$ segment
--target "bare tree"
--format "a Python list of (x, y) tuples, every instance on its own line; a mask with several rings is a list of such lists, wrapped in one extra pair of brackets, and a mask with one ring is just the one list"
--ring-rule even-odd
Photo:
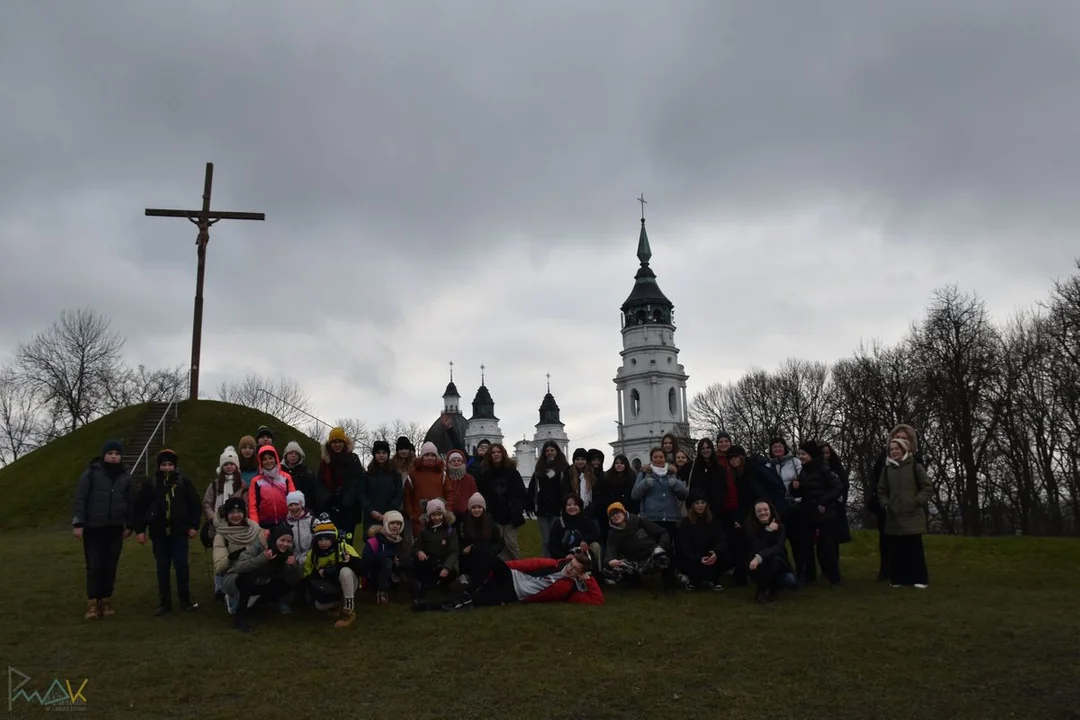
[(184, 397), (186, 386), (189, 380), (187, 367), (181, 365), (149, 371), (144, 364), (120, 369), (115, 377), (105, 388), (106, 409), (111, 411), (142, 403), (179, 401)]
[(41, 401), (13, 368), (2, 368), (0, 372), (0, 466), (6, 465), (39, 446), (41, 433), (39, 413)]
[(60, 320), (17, 349), (15, 356), (19, 375), (50, 410), (58, 428), (69, 432), (88, 422), (102, 412), (107, 405), (105, 389), (115, 378), (120, 367), (124, 339), (110, 330), (110, 320), (89, 309), (62, 312)]
[(287, 378), (271, 378), (252, 373), (248, 375), (243, 381), (234, 383), (223, 382), (219, 388), (218, 395), (220, 400), (260, 410), (294, 427), (303, 424), (314, 417), (310, 397), (295, 381)]

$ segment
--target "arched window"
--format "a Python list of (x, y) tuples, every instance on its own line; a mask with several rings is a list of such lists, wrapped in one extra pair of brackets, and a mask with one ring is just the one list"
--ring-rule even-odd
[(669, 388), (668, 398), (669, 408), (670, 412), (673, 417), (677, 415), (677, 394), (675, 388)]
[(637, 389), (631, 390), (630, 401), (630, 412), (632, 416), (636, 417), (640, 414), (641, 406), (641, 400), (640, 395)]

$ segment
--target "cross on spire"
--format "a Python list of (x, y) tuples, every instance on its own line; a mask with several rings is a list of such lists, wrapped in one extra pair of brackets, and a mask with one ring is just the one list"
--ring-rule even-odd
[(550, 395), (550, 377), (551, 377), (550, 373), (546, 373), (547, 385), (547, 391)]
[(485, 379), (485, 366), (483, 363), (480, 365), (481, 373), (481, 385), (485, 385), (486, 384)]
[(453, 361), (449, 361), (449, 373), (450, 381), (452, 384), (453, 380), (453, 365), (454, 365)]
[(643, 223), (645, 219), (645, 206), (647, 202), (642, 192), (637, 199), (641, 206), (641, 219)]

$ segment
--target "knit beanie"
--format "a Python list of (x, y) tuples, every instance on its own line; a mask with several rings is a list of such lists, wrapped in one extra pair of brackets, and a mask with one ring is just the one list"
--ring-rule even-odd
[(465, 454), (463, 451), (456, 449), (452, 449), (447, 453), (446, 458), (448, 464), (452, 457), (456, 456), (460, 458), (464, 463), (467, 459)]
[(329, 537), (333, 539), (337, 537), (338, 532), (336, 527), (325, 512), (315, 520), (312, 525), (312, 531), (313, 539), (317, 539), (321, 537)]
[(617, 512), (621, 512), (625, 515), (628, 514), (624, 505), (620, 502), (614, 502), (609, 505), (607, 509), (607, 515), (610, 517), (613, 513)]
[(373, 443), (372, 448), (372, 455), (376, 454), (381, 451), (390, 454), (390, 447), (389, 443), (385, 440), (378, 440)]
[(268, 437), (273, 441), (274, 435), (268, 426), (263, 425), (259, 427), (256, 434), (256, 438)]
[(745, 457), (746, 453), (745, 449), (739, 445), (732, 445), (729, 449), (727, 453), (727, 458), (738, 457)]
[(588, 460), (588, 451), (584, 448), (578, 448), (573, 451), (572, 460), (575, 461), (581, 459)]
[(232, 446), (227, 446), (219, 457), (219, 470), (227, 464), (231, 462), (238, 466), (240, 462), (237, 452)]
[(341, 441), (347, 443), (349, 439), (343, 427), (335, 427), (330, 430), (326, 443), (328, 444), (335, 441)]
[(809, 455), (814, 460), (820, 459), (823, 455), (823, 451), (816, 441), (809, 440), (801, 443), (800, 442), (799, 449)]
[(492, 444), (490, 440), (485, 438), (485, 439), (480, 440), (478, 444), (477, 443), (477, 448), (484, 446), (489, 446)]
[(427, 441), (422, 444), (420, 451), (421, 456), (428, 454), (433, 454), (437, 456), (439, 454), (437, 446), (431, 441)]
[(123, 454), (123, 448), (122, 443), (118, 440), (112, 439), (105, 442), (101, 450), (101, 455), (103, 456), (110, 452), (115, 452)]
[(287, 494), (286, 501), (287, 506), (297, 502), (301, 507), (305, 507), (305, 496), (303, 492), (299, 491), (292, 491)]
[(484, 497), (479, 492), (475, 492), (470, 498), (467, 506), (471, 509), (471, 508), (478, 505), (486, 509), (487, 507), (487, 503)]
[(716, 440), (718, 441), (722, 439), (726, 439), (730, 441), (733, 439), (729, 432), (721, 430), (717, 433)]
[(445, 502), (440, 498), (429, 499), (425, 508), (424, 514), (429, 517), (435, 512), (442, 513), (445, 517), (446, 513), (446, 509)]
[(894, 438), (889, 441), (890, 446), (893, 443), (899, 444), (903, 451), (905, 456), (910, 453), (910, 443), (906, 440), (902, 438)]
[(224, 503), (222, 507), (222, 517), (227, 518), (228, 514), (235, 510), (239, 511), (247, 515), (247, 508), (244, 500), (236, 497), (229, 497)]
[(404, 518), (401, 512), (394, 510), (390, 510), (383, 514), (382, 521), (381, 521), (384, 528), (388, 528), (389, 524), (393, 522), (400, 522), (404, 528)]
[(245, 447), (249, 447), (254, 450), (257, 447), (255, 438), (250, 435), (244, 435), (240, 440), (237, 446), (238, 449), (242, 449)]
[(275, 554), (279, 553), (277, 546), (277, 540), (285, 536), (292, 536), (292, 531), (290, 525), (283, 523), (274, 526), (270, 531), (268, 546)]
[(160, 467), (163, 462), (171, 462), (174, 466), (178, 465), (178, 457), (175, 451), (168, 449), (163, 449), (158, 453), (156, 461), (157, 467)]
[(290, 441), (286, 446), (282, 454), (283, 458), (291, 452), (297, 452), (300, 458), (298, 464), (302, 464), (306, 459), (306, 454), (300, 445), (297, 441)]
[(400, 436), (396, 442), (396, 451), (407, 450), (414, 450), (414, 446), (407, 436)]

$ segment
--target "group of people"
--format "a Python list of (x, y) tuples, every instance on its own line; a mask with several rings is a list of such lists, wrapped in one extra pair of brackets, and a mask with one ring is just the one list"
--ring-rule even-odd
[[(621, 454), (606, 471), (600, 450), (576, 449), (568, 461), (557, 442), (545, 443), (527, 482), (502, 444), (480, 441), (471, 457), (455, 448), (441, 456), (435, 443), (425, 441), (417, 452), (409, 438), (373, 443), (370, 463), (364, 467), (343, 428), (333, 428), (323, 444), (317, 468), (308, 467), (302, 445), (291, 440), (279, 456), (271, 429), (264, 427), (221, 452), (216, 476), (202, 492), (179, 469), (182, 460), (168, 448), (158, 453), (155, 474), (137, 488), (123, 464), (121, 443), (108, 441), (77, 482), (73, 531), (83, 542), (86, 561), (87, 620), (115, 614), (111, 601), (123, 540), (133, 534), (139, 543), (152, 542), (159, 593), (158, 616), (172, 611), (171, 575), (175, 574), (180, 610), (196, 610), (190, 587), (189, 543), (197, 538), (212, 552), (215, 598), (224, 602), (238, 630), (249, 630), (251, 608), (264, 603), (287, 615), (298, 602), (329, 613), (342, 628), (355, 624), (357, 593), (367, 590), (377, 605), (387, 605), (395, 588), (405, 588), (415, 610), (458, 610), (477, 605), (554, 601), (603, 604), (602, 585), (638, 585), (645, 576), (659, 575), (663, 590), (717, 590), (754, 583), (756, 602), (770, 602), (779, 592), (815, 582), (818, 568), (833, 585), (841, 582), (839, 544), (851, 539), (847, 524), (848, 473), (829, 444), (806, 440), (792, 453), (784, 439), (774, 438), (766, 456), (751, 456), (725, 432), (698, 441), (691, 456), (674, 435), (666, 435), (638, 470)], [(931, 490), (911, 426), (894, 428), (870, 486), (881, 539), (882, 577), (895, 586), (927, 587), (928, 576), (921, 542)], [(517, 531), (531, 515), (538, 522), (544, 558), (520, 559)], [(441, 600), (426, 601), (432, 591), (441, 591)]]

